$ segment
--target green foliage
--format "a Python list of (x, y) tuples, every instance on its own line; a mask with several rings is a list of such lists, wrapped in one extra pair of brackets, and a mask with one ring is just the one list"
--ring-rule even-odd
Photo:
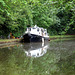
[(49, 33), (51, 34), (49, 35), (66, 34), (74, 34), (75, 32), (75, 24), (74, 26), (75, 22), (75, 3), (74, 5), (75, 1), (73, 0), (65, 0), (67, 1), (63, 0), (0, 0), (0, 35), (2, 35), (7, 36), (11, 31), (16, 37), (19, 36), (20, 36), (25, 32), (27, 25), (31, 25), (32, 26), (36, 24), (41, 27), (47, 28)]

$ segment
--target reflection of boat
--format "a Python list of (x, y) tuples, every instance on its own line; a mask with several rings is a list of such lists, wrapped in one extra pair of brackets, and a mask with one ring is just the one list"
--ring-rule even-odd
[(35, 25), (34, 27), (28, 27), (24, 35), (23, 36), (23, 42), (42, 42), (44, 40), (49, 40), (49, 37), (46, 29), (39, 27)]
[[(38, 57), (42, 56), (46, 53), (48, 48), (48, 44), (45, 45), (41, 43), (37, 43), (29, 45), (31, 47), (28, 47), (27, 51), (25, 48), (24, 52), (25, 52), (27, 56), (32, 57)], [(25, 47), (25, 46), (24, 45), (24, 47)]]

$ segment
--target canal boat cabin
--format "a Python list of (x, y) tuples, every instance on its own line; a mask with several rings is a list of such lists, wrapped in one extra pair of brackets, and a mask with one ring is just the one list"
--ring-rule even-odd
[(28, 27), (23, 36), (23, 42), (44, 42), (45, 40), (49, 41), (49, 36), (46, 29), (42, 28), (43, 27), (39, 27), (36, 25), (33, 27)]

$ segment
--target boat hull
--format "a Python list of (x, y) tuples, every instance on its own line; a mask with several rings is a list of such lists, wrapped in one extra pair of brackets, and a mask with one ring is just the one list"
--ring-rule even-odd
[(49, 41), (49, 38), (47, 37), (48, 38), (40, 36), (32, 34), (26, 34), (24, 35), (23, 36), (23, 42), (42, 42), (42, 38), (45, 38), (43, 39)]

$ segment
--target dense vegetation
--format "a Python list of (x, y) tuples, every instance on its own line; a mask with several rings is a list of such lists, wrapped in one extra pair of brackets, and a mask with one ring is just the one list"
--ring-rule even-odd
[(11, 32), (13, 33), (15, 37), (20, 36), (23, 34), (26, 29), (27, 25), (31, 25), (32, 26), (36, 24), (41, 27), (47, 28), (49, 33), (50, 33), (50, 35), (66, 34), (74, 34), (75, 32), (75, 24), (74, 26), (75, 22), (75, 0), (0, 0), (0, 35), (2, 35), (6, 36)]

